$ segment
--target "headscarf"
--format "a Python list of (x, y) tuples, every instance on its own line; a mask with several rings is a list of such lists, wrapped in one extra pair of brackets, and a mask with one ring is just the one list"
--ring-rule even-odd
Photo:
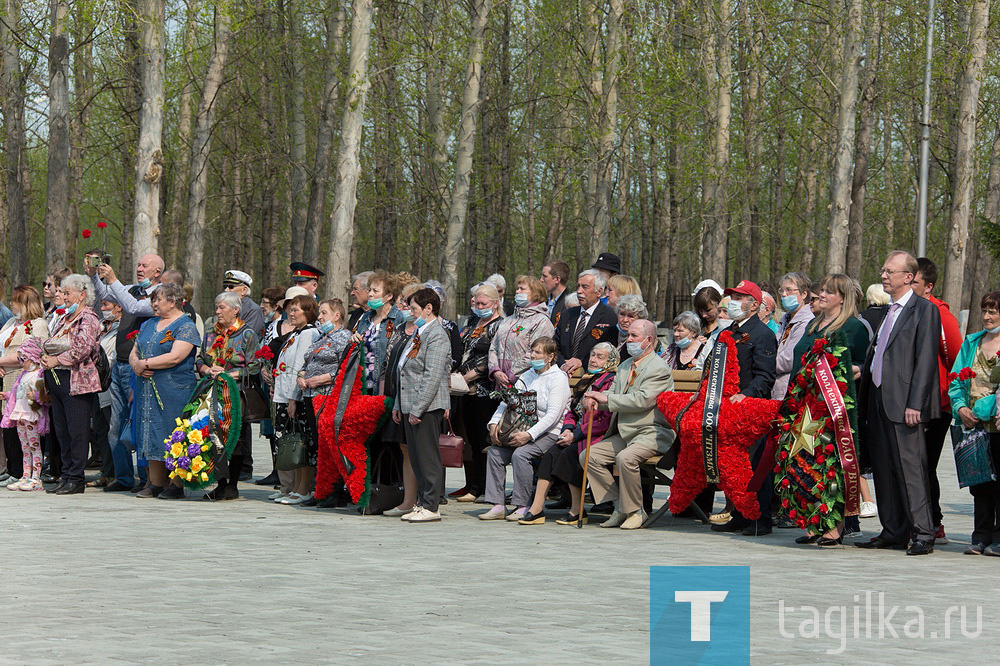
[(29, 360), (37, 364), (41, 364), (41, 358), (44, 353), (36, 337), (30, 336), (19, 346), (17, 353), (19, 359), (23, 361), (25, 359)]
[(586, 372), (573, 389), (573, 393), (570, 406), (570, 409), (575, 412), (582, 413), (581, 405), (583, 396), (597, 379), (607, 374), (616, 372), (620, 362), (618, 350), (612, 347), (608, 352), (608, 359), (599, 371), (595, 373)]

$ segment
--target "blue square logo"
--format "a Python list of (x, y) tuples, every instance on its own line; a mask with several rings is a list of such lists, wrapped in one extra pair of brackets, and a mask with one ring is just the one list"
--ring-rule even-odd
[(714, 567), (652, 566), (650, 570), (650, 665), (669, 664), (675, 665), (702, 664), (714, 665), (746, 662), (750, 654), (750, 566)]

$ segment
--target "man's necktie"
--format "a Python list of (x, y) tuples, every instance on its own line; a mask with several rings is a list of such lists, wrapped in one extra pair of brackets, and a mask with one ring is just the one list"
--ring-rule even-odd
[(900, 307), (898, 303), (891, 303), (888, 313), (878, 336), (876, 349), (872, 365), (872, 374), (873, 382), (876, 387), (881, 387), (882, 383), (882, 375), (884, 355), (895, 317)]

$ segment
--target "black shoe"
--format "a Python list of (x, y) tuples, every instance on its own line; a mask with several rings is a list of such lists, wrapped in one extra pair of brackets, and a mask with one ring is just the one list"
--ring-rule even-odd
[(54, 493), (60, 495), (83, 494), (85, 491), (85, 483), (81, 482), (75, 483), (67, 483)]
[(253, 482), (255, 485), (264, 486), (272, 486), (278, 483), (278, 476), (276, 471), (272, 471), (271, 473), (264, 477)]
[(731, 518), (728, 522), (720, 524), (713, 524), (710, 529), (713, 531), (726, 533), (737, 532), (742, 532), (744, 528), (748, 526), (747, 522), (740, 518)]
[(915, 540), (906, 552), (907, 555), (924, 555), (933, 553), (934, 549), (934, 540)]
[(983, 552), (984, 555), (995, 556), (1000, 556), (1000, 543), (993, 543), (985, 548)]
[(855, 543), (854, 546), (865, 549), (881, 549), (906, 550), (907, 546), (904, 544), (895, 543), (887, 540), (880, 536), (876, 536), (867, 542), (859, 543)]
[(817, 545), (825, 547), (833, 546), (838, 545), (842, 545), (843, 541), (843, 537), (842, 535), (834, 539), (825, 537), (821, 538), (817, 541)]
[(60, 479), (54, 487), (45, 490), (46, 494), (55, 494), (64, 488), (67, 484), (66, 480)]
[(799, 527), (790, 519), (786, 517), (779, 520), (773, 524), (773, 528), (784, 529), (790, 529)]
[(968, 555), (982, 555), (988, 546), (982, 542), (972, 542), (963, 552), (963, 554)]
[(239, 481), (244, 481), (244, 482), (252, 480), (252, 470), (243, 470), (239, 477)]
[[(228, 483), (217, 487), (203, 496), (202, 499), (206, 501), (221, 501), (227, 499), (227, 494), (231, 486)], [(238, 496), (238, 490), (237, 492), (237, 498)]]
[(147, 482), (145, 483), (140, 483), (132, 487), (130, 490), (131, 493), (138, 493), (143, 490), (146, 486), (151, 485)]
[(805, 535), (799, 537), (795, 539), (795, 543), (803, 545), (808, 544), (814, 544), (820, 539), (820, 535)]
[(747, 526), (742, 529), (742, 535), (747, 536), (762, 536), (772, 534), (772, 528), (770, 524), (765, 524), (759, 521), (751, 521)]
[(88, 469), (100, 469), (102, 466), (102, 462), (98, 456), (92, 456), (87, 462), (85, 468)]
[(605, 514), (610, 515), (614, 510), (614, 502), (602, 502), (604, 503), (597, 504), (591, 507), (591, 513), (600, 514)]
[(131, 487), (127, 486), (119, 481), (116, 480), (111, 483), (103, 488), (103, 492), (119, 492), (130, 491), (133, 489)]
[(449, 500), (446, 496), (441, 496), (439, 500), (439, 505), (444, 505), (448, 504)]
[(523, 518), (517, 521), (520, 525), (529, 525), (544, 524), (546, 519), (544, 511), (543, 511), (538, 514), (534, 514), (528, 511)]
[[(556, 524), (563, 525), (577, 525), (579, 521), (577, 516), (568, 512), (563, 517), (556, 520)], [(589, 514), (584, 510), (582, 518), (582, 524), (588, 524)]]
[(183, 488), (177, 486), (170, 483), (156, 496), (160, 499), (170, 500), (181, 499), (185, 497)]
[(42, 473), (41, 477), (42, 483), (54, 483), (58, 481), (57, 478), (48, 473)]
[(319, 499), (318, 501), (314, 495), (313, 497), (299, 504), (299, 506), (304, 507), (310, 507), (317, 506)]
[(552, 502), (547, 503), (545, 506), (546, 509), (557, 510), (563, 510), (572, 508), (571, 503), (569, 499), (563, 497), (556, 500)]
[(347, 506), (347, 502), (335, 493), (332, 493), (325, 498), (316, 501), (315, 506), (318, 508), (338, 508)]

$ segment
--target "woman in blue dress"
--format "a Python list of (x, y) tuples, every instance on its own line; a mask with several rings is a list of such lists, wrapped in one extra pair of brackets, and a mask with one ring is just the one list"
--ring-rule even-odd
[(165, 449), (164, 440), (169, 438), (196, 384), (195, 366), (196, 348), (202, 343), (196, 325), (181, 309), (185, 295), (183, 289), (175, 284), (161, 285), (154, 293), (151, 300), (154, 316), (141, 325), (129, 361), (135, 373), (134, 395), (132, 419), (136, 446), (149, 462), (149, 478), (147, 486), (136, 495), (141, 498), (159, 497), (163, 499), (178, 499), (184, 496), (182, 485), (178, 479), (170, 486), (164, 460)]

